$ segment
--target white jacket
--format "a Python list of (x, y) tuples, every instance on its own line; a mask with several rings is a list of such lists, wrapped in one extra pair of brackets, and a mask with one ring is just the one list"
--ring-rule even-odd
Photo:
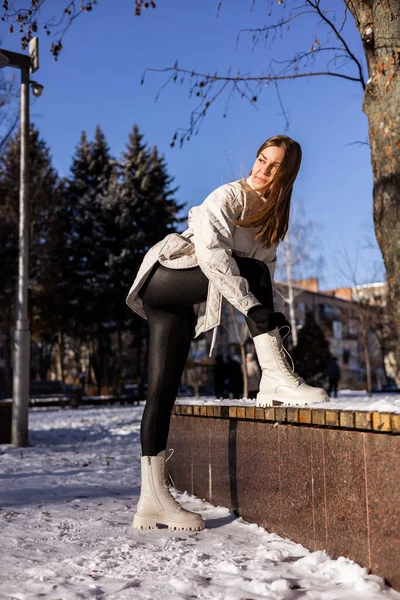
[[(198, 311), (195, 337), (206, 331), (214, 329), (213, 341), (210, 350), (210, 357), (214, 348), (216, 329), (221, 321), (222, 296), (246, 316), (250, 308), (260, 303), (249, 290), (249, 285), (246, 279), (241, 277), (235, 256), (256, 258), (269, 266), (272, 283), (276, 264), (276, 245), (264, 249), (260, 240), (254, 240), (257, 228), (240, 228), (231, 223), (228, 218), (241, 220), (257, 210), (257, 206), (262, 201), (259, 194), (250, 187), (250, 179), (244, 179), (220, 186), (208, 196), (201, 205), (191, 208), (188, 217), (188, 229), (181, 234), (173, 233), (168, 235), (148, 251), (145, 256), (126, 300), (131, 309), (141, 316), (146, 318), (138, 292), (157, 261), (168, 268), (183, 269), (199, 266), (209, 280), (208, 296), (206, 301), (198, 305)], [(284, 300), (273, 284), (274, 311), (284, 313)], [(251, 202), (255, 202), (254, 206), (250, 209)]]

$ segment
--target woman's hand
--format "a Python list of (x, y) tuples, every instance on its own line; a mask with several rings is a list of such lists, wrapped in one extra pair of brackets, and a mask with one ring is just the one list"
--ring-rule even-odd
[(282, 312), (272, 312), (260, 305), (255, 305), (247, 312), (247, 317), (253, 321), (259, 333), (271, 331), (277, 327), (280, 329), (283, 327), (288, 327), (290, 333), (291, 329), (290, 323)]

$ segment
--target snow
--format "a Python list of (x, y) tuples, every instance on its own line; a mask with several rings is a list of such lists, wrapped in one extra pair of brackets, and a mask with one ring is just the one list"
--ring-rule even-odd
[[(329, 402), (316, 403), (311, 406), (314, 408), (320, 408), (332, 410), (372, 411), (400, 413), (400, 393), (375, 393), (370, 397), (367, 392), (359, 391), (343, 390), (338, 393), (338, 398), (331, 398)], [(205, 397), (197, 398), (189, 397), (187, 398), (178, 398), (177, 404), (223, 405), (236, 406), (254, 406), (254, 400), (245, 398), (232, 400), (226, 399), (220, 401), (215, 399), (215, 397)]]
[(1, 528), (0, 598), (10, 600), (65, 600), (92, 599), (96, 600), (163, 599), (176, 600), (194, 598), (234, 600), (238, 599), (311, 600), (350, 600), (400, 599), (400, 594), (386, 586), (381, 578), (368, 574), (366, 569), (343, 557), (333, 561), (324, 551), (310, 552), (302, 546), (234, 516), (226, 507), (216, 507), (186, 493), (176, 495), (186, 508), (201, 512), (207, 523), (203, 532), (138, 531), (131, 527), (140, 487), (140, 458), (139, 435), (142, 406), (105, 406), (74, 409), (33, 409), (30, 413), (30, 447), (21, 449), (6, 445), (0, 446)]

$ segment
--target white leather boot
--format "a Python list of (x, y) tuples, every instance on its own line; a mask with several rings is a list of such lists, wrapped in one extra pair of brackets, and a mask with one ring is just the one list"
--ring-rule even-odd
[(310, 386), (294, 372), (294, 368), (290, 367), (286, 356), (287, 352), (283, 345), (278, 328), (270, 332), (256, 336), (253, 340), (260, 365), (262, 369), (262, 375), (256, 401), (256, 406), (274, 406), (278, 405), (299, 406), (306, 406), (311, 404), (329, 401), (329, 398), (323, 389)]
[(137, 508), (137, 512), (133, 521), (133, 527), (140, 529), (154, 529), (159, 525), (163, 525), (173, 530), (200, 530), (204, 529), (204, 522), (201, 515), (185, 510), (181, 506), (173, 497), (169, 490), (166, 480), (165, 450), (156, 456), (141, 456), (141, 492)]

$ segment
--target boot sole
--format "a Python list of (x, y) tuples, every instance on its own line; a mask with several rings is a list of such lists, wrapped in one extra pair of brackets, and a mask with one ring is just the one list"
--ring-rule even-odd
[(325, 399), (317, 400), (301, 401), (294, 399), (288, 398), (284, 400), (280, 400), (274, 395), (265, 394), (257, 396), (256, 405), (258, 407), (288, 406), (302, 407), (312, 405), (318, 403), (327, 402), (330, 401)]
[(205, 527), (204, 521), (202, 521), (196, 525), (197, 524), (188, 524), (178, 523), (175, 521), (164, 518), (153, 516), (147, 516), (135, 515), (133, 522), (133, 528), (138, 529), (164, 529), (186, 531), (202, 531)]

